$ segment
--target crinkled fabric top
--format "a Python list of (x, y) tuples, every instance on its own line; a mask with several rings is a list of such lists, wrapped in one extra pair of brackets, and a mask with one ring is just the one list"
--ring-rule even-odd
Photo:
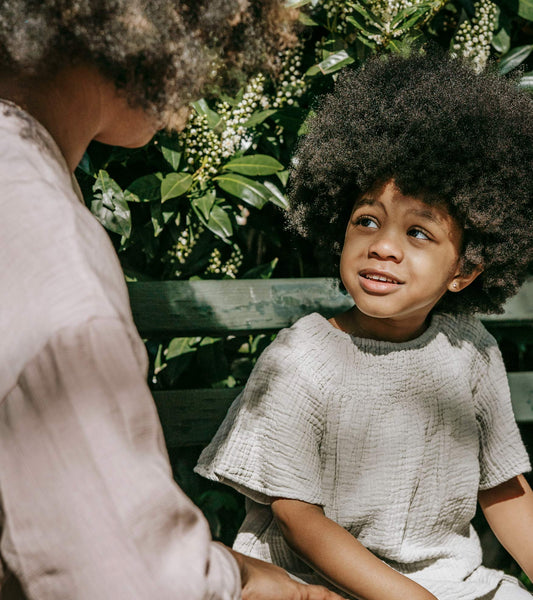
[(243, 393), (238, 397), (212, 443), (204, 450), (196, 470), (202, 475), (232, 485), (249, 497), (247, 516), (236, 541), (235, 549), (279, 564), (304, 581), (317, 582), (319, 578), (289, 550), (273, 518), (268, 502), (275, 497), (293, 498), (323, 506), (326, 515), (347, 529), (366, 547), (391, 566), (422, 584), (441, 600), (474, 600), (497, 588), (503, 573), (482, 567), (480, 543), (470, 523), (475, 513), (478, 490), (495, 486), (531, 468), (513, 416), (505, 370), (495, 341), (476, 318), (435, 315), (429, 328), (419, 338), (402, 344), (356, 338), (334, 328), (316, 312), (298, 321), (291, 329), (283, 330), (259, 360)]

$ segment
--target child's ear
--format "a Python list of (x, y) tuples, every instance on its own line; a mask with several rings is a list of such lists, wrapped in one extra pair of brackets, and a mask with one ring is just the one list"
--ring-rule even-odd
[(461, 272), (455, 275), (449, 283), (448, 286), (448, 290), (452, 292), (458, 292), (464, 289), (474, 281), (483, 271), (483, 265), (477, 265), (468, 273), (463, 273)]

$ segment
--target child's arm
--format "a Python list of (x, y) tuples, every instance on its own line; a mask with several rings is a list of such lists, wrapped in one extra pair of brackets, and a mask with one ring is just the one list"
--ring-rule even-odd
[(288, 544), (297, 555), (328, 580), (338, 587), (362, 600), (403, 600), (407, 597), (411, 600), (436, 600), (433, 595), (416, 583), (392, 569), (360, 544), (357, 539), (342, 527), (324, 515), (323, 509), (319, 506), (298, 500), (276, 499), (271, 504), (273, 513)]
[(531, 580), (533, 577), (533, 492), (524, 477), (520, 475), (493, 488), (481, 491), (478, 496), (480, 505), (487, 520), (492, 530), (502, 544), (518, 563)]

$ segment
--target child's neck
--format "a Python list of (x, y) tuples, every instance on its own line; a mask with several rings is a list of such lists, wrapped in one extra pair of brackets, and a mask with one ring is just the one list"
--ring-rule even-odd
[(345, 312), (338, 314), (329, 320), (334, 327), (357, 337), (393, 342), (395, 343), (408, 341), (418, 337), (428, 328), (429, 317), (418, 323), (410, 319), (391, 319), (370, 317), (364, 314), (355, 306)]

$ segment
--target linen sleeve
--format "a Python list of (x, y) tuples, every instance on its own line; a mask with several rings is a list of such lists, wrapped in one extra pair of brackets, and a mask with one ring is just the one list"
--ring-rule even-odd
[(202, 476), (228, 484), (257, 502), (267, 504), (275, 497), (296, 499), (315, 504), (324, 505), (321, 487), (321, 462), (320, 449), (323, 431), (324, 413), (320, 391), (312, 372), (311, 354), (293, 339), (295, 335), (290, 329), (281, 331), (276, 339), (261, 355), (243, 391), (233, 404), (213, 440), (201, 455), (195, 470)]
[(480, 462), (480, 479), (479, 488), (482, 490), (494, 487), (520, 474), (531, 470), (530, 461), (518, 429), (513, 412), (507, 376), (499, 348), (491, 337), (491, 343), (481, 349), (476, 371), (477, 381), (474, 391), (474, 397), (480, 444), (479, 456)]
[(28, 599), (49, 600), (178, 600), (233, 600), (241, 597), (240, 571), (228, 550), (212, 542), (205, 518), (173, 481), (154, 403), (135, 358), (128, 332), (117, 318), (98, 319), (59, 331), (26, 366), (17, 383), (0, 405), (0, 486), (2, 507), (0, 549), (4, 565), (15, 575)]

